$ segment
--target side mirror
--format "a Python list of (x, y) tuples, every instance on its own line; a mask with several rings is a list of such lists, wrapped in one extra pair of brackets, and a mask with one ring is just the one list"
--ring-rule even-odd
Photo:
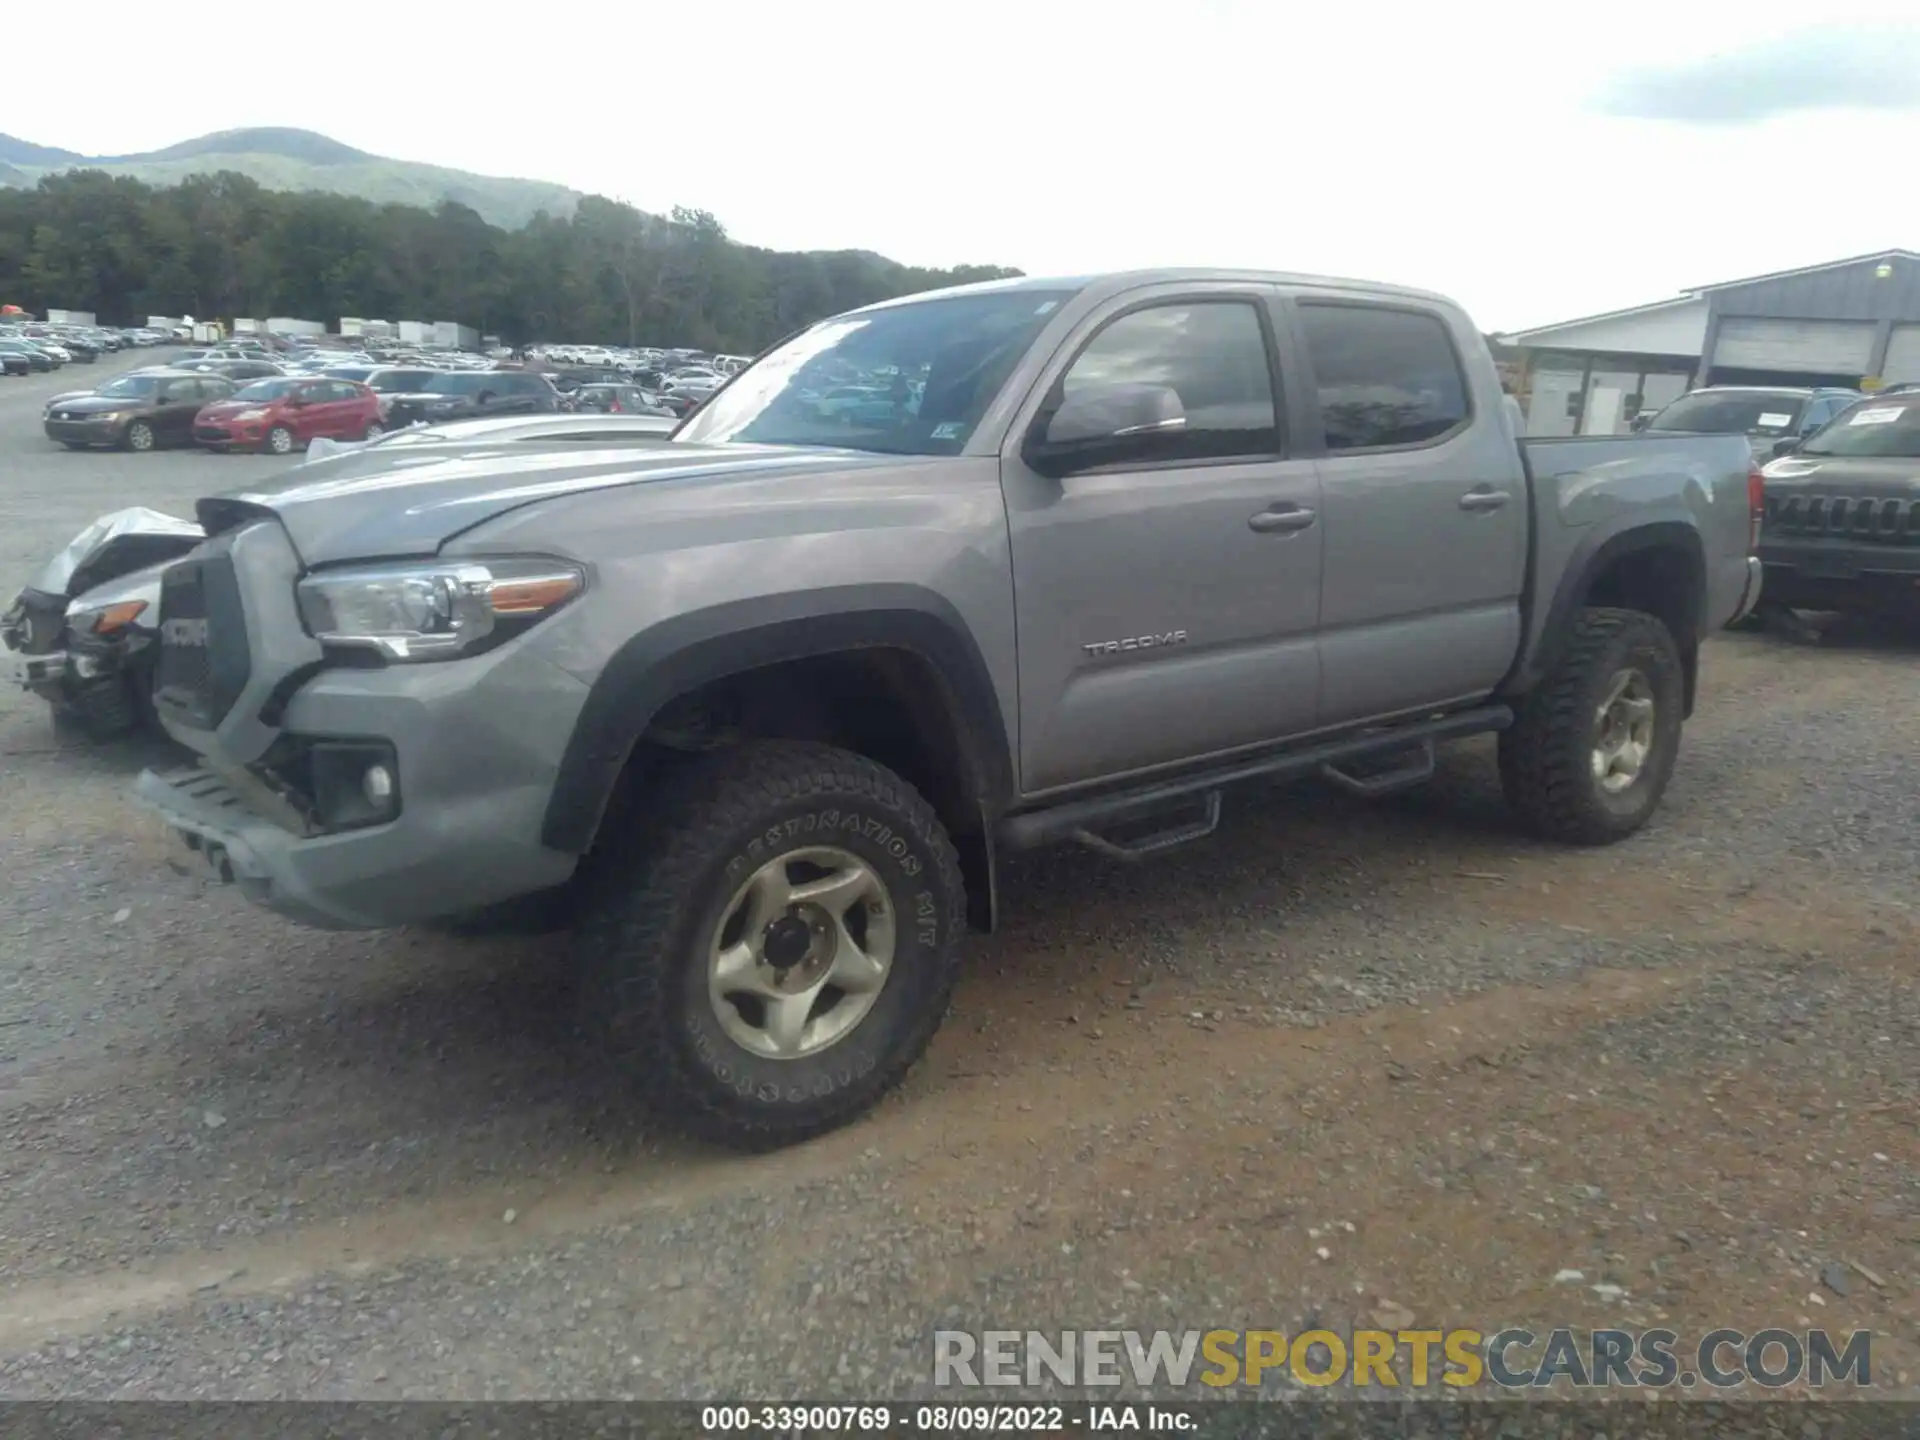
[(1044, 435), (1029, 445), (1028, 461), (1043, 473), (1065, 474), (1075, 468), (1118, 458), (1137, 451), (1154, 437), (1183, 431), (1188, 421), (1178, 393), (1167, 386), (1131, 384), (1091, 385), (1067, 395), (1047, 419)]
[(492, 403), (496, 397), (492, 391), (483, 391), (477, 397), (477, 406), (484, 407)]
[(1634, 416), (1630, 423), (1630, 428), (1633, 433), (1640, 433), (1645, 431), (1650, 424), (1653, 417), (1652, 412), (1643, 412)]
[(1804, 437), (1787, 437), (1775, 441), (1771, 448), (1771, 454), (1775, 459), (1797, 452), (1802, 445)]

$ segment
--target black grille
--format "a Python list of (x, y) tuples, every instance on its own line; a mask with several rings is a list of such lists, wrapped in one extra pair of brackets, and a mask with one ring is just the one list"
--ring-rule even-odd
[(225, 441), (230, 437), (227, 430), (210, 426), (196, 425), (193, 432), (196, 439), (218, 441)]
[(1764, 528), (1771, 534), (1842, 538), (1899, 545), (1920, 545), (1920, 500), (1894, 497), (1858, 497), (1795, 494), (1767, 497)]
[(160, 647), (156, 671), (155, 703), (195, 728), (212, 729), (225, 717), (245, 685), (250, 671), (249, 647), (236, 576), (230, 558), (219, 553), (178, 562), (163, 573), (160, 603)]

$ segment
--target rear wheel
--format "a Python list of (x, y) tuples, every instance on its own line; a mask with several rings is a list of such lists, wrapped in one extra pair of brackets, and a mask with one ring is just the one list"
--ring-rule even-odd
[(150, 423), (140, 420), (134, 420), (126, 429), (124, 439), (125, 447), (131, 451), (143, 453), (152, 451), (155, 447), (156, 439), (155, 433)]
[(275, 426), (266, 433), (264, 447), (269, 454), (286, 455), (294, 451), (295, 439), (291, 430), (284, 426)]
[(1593, 608), (1578, 613), (1572, 634), (1555, 668), (1522, 702), (1514, 725), (1502, 734), (1499, 753), (1503, 789), (1512, 808), (1536, 835), (1568, 843), (1595, 845), (1616, 842), (1640, 829), (1658, 806), (1677, 759), (1684, 701), (1684, 674), (1677, 647), (1665, 624), (1652, 615), (1623, 609)]
[(650, 827), (601, 874), (578, 935), (587, 1014), (614, 1056), (665, 1120), (696, 1135), (756, 1150), (791, 1143), (842, 1125), (874, 1104), (922, 1054), (945, 1013), (954, 983), (964, 902), (957, 857), (932, 808), (897, 776), (860, 756), (819, 745), (766, 741), (703, 758), (662, 780)]

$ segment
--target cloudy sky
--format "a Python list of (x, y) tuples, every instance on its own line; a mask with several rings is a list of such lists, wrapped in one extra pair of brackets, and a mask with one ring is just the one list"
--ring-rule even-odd
[(1683, 287), (1895, 246), (1920, 248), (1920, 0), (1871, 7), (1876, 19), (1814, 22), (1805, 3), (1616, 0), (1598, 7), (1509, 3), (1292, 5), (1273, 0), (805, 0), (703, 0), (676, 6), (608, 4), (257, 7), (239, 24), (201, 7), (189, 34), (148, 3), (93, 0), (85, 28), (125, 36), (159, 24), (164, 46), (90, 45), (79, 72), (31, 58), (73, 53), (75, 13), (16, 0), (8, 6), (9, 80), (0, 95), (0, 132), (92, 154), (143, 151), (216, 129), (253, 125), (306, 126), (372, 152), (483, 172), (547, 178), (661, 211), (677, 203), (712, 209), (739, 239), (780, 248), (867, 248), (916, 263), (992, 262), (1057, 273), (1169, 263), (1212, 263), (1354, 275), (1429, 286), (1457, 295), (1488, 329), (1515, 328), (1663, 298)]

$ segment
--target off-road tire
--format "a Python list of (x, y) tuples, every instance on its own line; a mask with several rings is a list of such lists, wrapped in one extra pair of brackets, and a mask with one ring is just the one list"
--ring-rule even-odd
[[(661, 1118), (687, 1134), (746, 1150), (776, 1149), (842, 1126), (874, 1105), (918, 1061), (944, 1017), (955, 982), (966, 907), (957, 854), (930, 805), (902, 779), (863, 757), (822, 744), (776, 741), (748, 743), (669, 770), (641, 813), (648, 816), (616, 853), (604, 854), (576, 936), (583, 1014), (589, 1031)], [(871, 1010), (837, 1043), (805, 1059), (773, 1060), (754, 1055), (725, 1035), (706, 992), (707, 945), (739, 883), (783, 850), (830, 844), (864, 861), (886, 886), (897, 923), (891, 971)]]
[[(1542, 838), (1578, 845), (1606, 845), (1625, 838), (1641, 828), (1658, 807), (1678, 756), (1684, 695), (1684, 674), (1676, 643), (1662, 620), (1642, 612), (1611, 608), (1589, 608), (1575, 616), (1572, 634), (1552, 671), (1522, 701), (1515, 722), (1499, 739), (1499, 768), (1507, 802), (1526, 828)], [(1652, 747), (1639, 778), (1619, 795), (1607, 795), (1593, 775), (1592, 756), (1598, 729), (1596, 711), (1613, 677), (1624, 668), (1638, 669), (1649, 681), (1655, 706)]]

